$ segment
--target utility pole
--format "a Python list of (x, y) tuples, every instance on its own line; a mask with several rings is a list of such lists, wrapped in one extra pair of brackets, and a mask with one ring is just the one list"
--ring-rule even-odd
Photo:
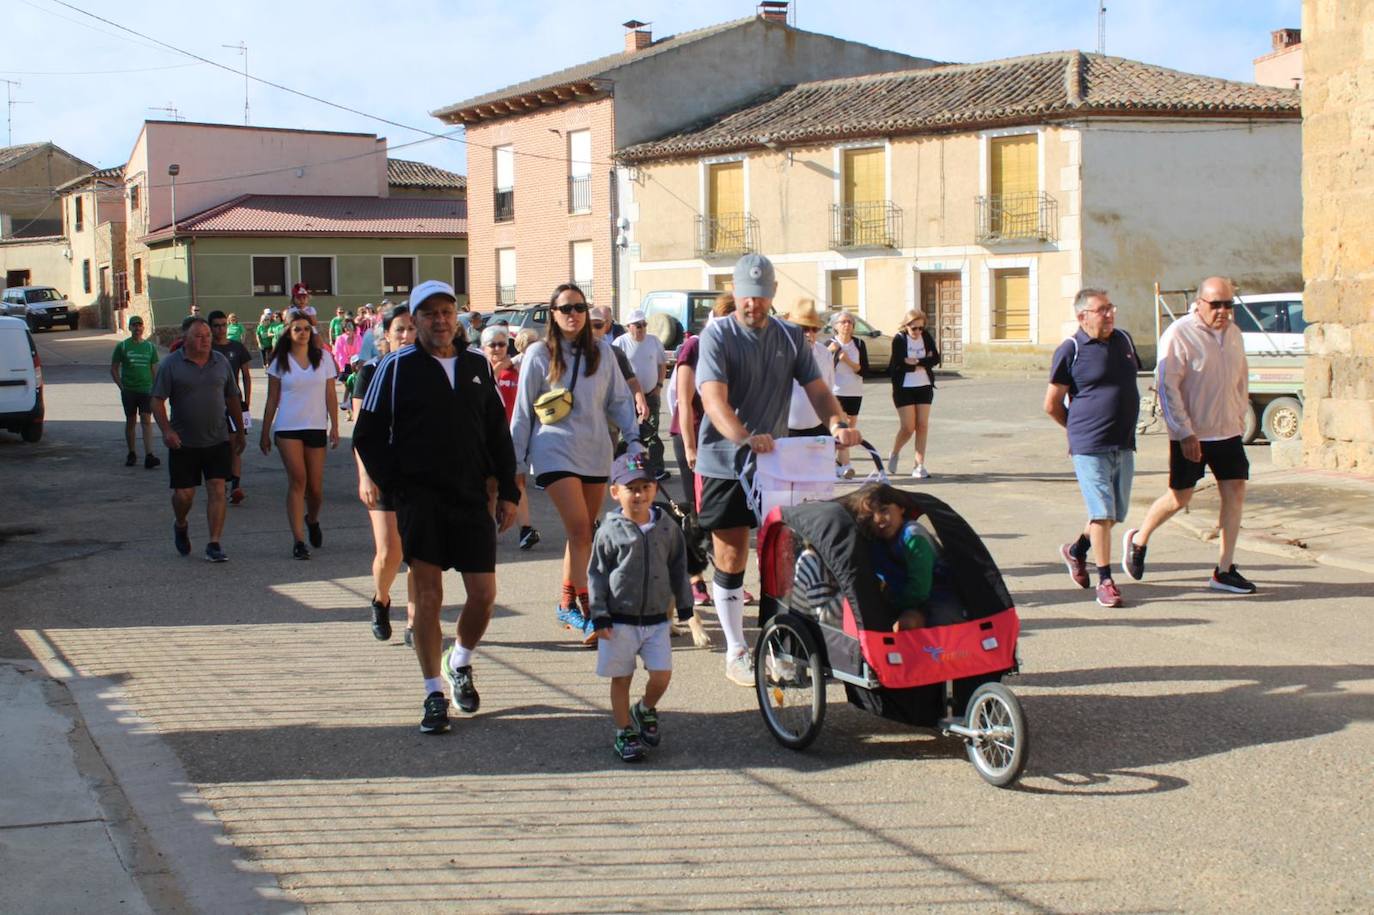
[(168, 102), (166, 106), (159, 107), (149, 106), (147, 110), (154, 111), (159, 111), (167, 113), (173, 121), (182, 121), (186, 120), (185, 116), (181, 115), (178, 110), (172, 102)]
[(1105, 55), (1106, 51), (1106, 19), (1107, 9), (1105, 0), (1099, 0), (1097, 46), (1096, 50), (1099, 55)]
[(26, 103), (12, 98), (13, 89), (22, 87), (22, 81), (4, 79), (0, 79), (0, 82), (6, 83), (7, 101), (7, 146), (13, 146), (12, 135), (12, 123), (14, 105)]
[(248, 47), (245, 41), (241, 40), (238, 44), (234, 45), (223, 44), (222, 47), (239, 51), (243, 57), (244, 93), (244, 125), (249, 127), (249, 87), (248, 64)]

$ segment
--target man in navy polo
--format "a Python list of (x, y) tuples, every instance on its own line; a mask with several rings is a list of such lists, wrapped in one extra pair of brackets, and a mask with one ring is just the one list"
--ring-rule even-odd
[(1098, 574), (1096, 601), (1104, 607), (1120, 607), (1123, 601), (1111, 573), (1111, 526), (1126, 519), (1134, 470), (1135, 432), (1139, 409), (1137, 375), (1142, 366), (1130, 335), (1114, 326), (1116, 309), (1105, 289), (1085, 287), (1076, 294), (1073, 305), (1079, 329), (1055, 350), (1044, 405), (1045, 412), (1067, 430), (1069, 449), (1088, 514), (1088, 524), (1074, 543), (1060, 545), (1060, 555), (1073, 581), (1084, 589), (1091, 587), (1087, 559), (1090, 548)]

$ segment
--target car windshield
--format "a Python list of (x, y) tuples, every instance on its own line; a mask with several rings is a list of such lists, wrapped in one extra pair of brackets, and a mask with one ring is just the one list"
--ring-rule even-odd
[(25, 295), (26, 302), (31, 303), (51, 301), (59, 301), (63, 298), (55, 289), (49, 288), (40, 288), (34, 289), (26, 290)]
[[(866, 336), (871, 335), (877, 332), (874, 327), (863, 319), (849, 312), (849, 316), (854, 322), (854, 336)], [(832, 333), (834, 329), (834, 322), (838, 317), (841, 312), (834, 312), (827, 319), (827, 329)]]
[(501, 321), (509, 324), (517, 321), (520, 311), (516, 309), (499, 309), (491, 312), (491, 322)]
[(1303, 315), (1303, 304), (1301, 300), (1270, 302), (1246, 302), (1235, 310), (1235, 320), (1238, 327), (1245, 333), (1303, 333), (1307, 325)]

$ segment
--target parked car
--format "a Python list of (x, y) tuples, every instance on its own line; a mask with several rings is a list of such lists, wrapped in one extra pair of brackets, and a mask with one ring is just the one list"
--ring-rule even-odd
[(1246, 418), (1245, 442), (1249, 442), (1261, 435), (1270, 442), (1294, 440), (1300, 435), (1303, 409), (1303, 385), (1306, 359), (1305, 326), (1302, 292), (1238, 295), (1234, 319), (1242, 334), (1249, 371), (1250, 410)]
[(648, 293), (643, 298), (640, 306), (647, 318), (648, 332), (657, 336), (667, 352), (674, 353), (683, 341), (687, 332), (698, 336), (710, 317), (715, 300), (723, 293), (716, 290), (665, 290)]
[(42, 437), (44, 414), (41, 363), (31, 334), (25, 321), (18, 318), (0, 316), (0, 428), (20, 434), (25, 442), (38, 442)]
[(484, 315), (486, 325), (499, 321), (505, 321), (512, 337), (520, 331), (528, 328), (536, 331), (542, 339), (545, 333), (548, 321), (549, 306), (545, 303), (532, 303), (523, 305), (504, 306)]
[[(883, 333), (864, 320), (851, 312), (850, 316), (855, 322), (854, 337), (863, 340), (867, 351), (870, 374), (882, 374), (887, 371), (891, 360), (892, 344), (892, 335)], [(842, 312), (832, 311), (823, 315), (826, 329), (819, 338), (822, 343), (828, 343), (834, 335), (830, 330), (834, 320)]]
[(63, 323), (74, 331), (79, 325), (79, 313), (61, 293), (51, 286), (22, 286), (6, 289), (0, 299), (0, 315), (18, 318), (26, 320), (31, 331), (53, 327)]

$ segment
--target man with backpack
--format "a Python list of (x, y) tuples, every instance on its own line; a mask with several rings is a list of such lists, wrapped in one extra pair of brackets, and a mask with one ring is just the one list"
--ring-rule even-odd
[(1088, 524), (1074, 543), (1060, 545), (1059, 554), (1075, 584), (1084, 589), (1092, 587), (1087, 562), (1090, 550), (1099, 575), (1095, 600), (1104, 607), (1120, 607), (1123, 601), (1111, 573), (1111, 530), (1114, 524), (1126, 521), (1134, 470), (1135, 432), (1139, 409), (1137, 376), (1142, 364), (1130, 335), (1115, 327), (1116, 309), (1105, 289), (1083, 288), (1072, 302), (1079, 329), (1055, 350), (1044, 405), (1045, 412), (1067, 430), (1069, 449), (1088, 514)]

